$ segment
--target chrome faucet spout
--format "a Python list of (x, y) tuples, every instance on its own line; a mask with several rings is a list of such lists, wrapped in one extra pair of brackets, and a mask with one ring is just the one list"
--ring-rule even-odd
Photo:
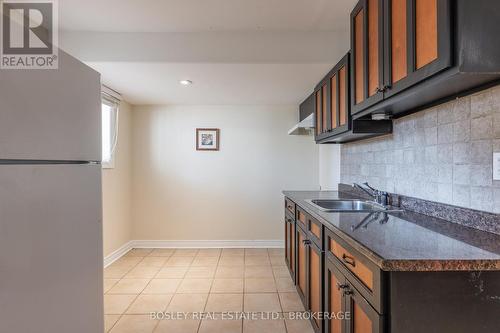
[(354, 187), (359, 189), (366, 193), (370, 196), (379, 204), (386, 206), (388, 205), (389, 198), (389, 194), (386, 192), (378, 190), (372, 187), (366, 182), (362, 186), (356, 183), (353, 184)]
[(374, 192), (371, 191), (360, 185), (356, 183), (353, 184), (354, 187), (359, 189), (366, 193), (367, 194), (372, 197), (376, 197), (375, 196)]

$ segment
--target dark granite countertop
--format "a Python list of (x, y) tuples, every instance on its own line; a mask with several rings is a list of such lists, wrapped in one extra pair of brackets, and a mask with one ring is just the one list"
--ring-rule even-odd
[(356, 198), (349, 194), (335, 191), (283, 191), (284, 195), (289, 198), (353, 247), (372, 261), (384, 271), (465, 271), (500, 270), (500, 235), (479, 230), (429, 216), (408, 211), (374, 214), (365, 220), (370, 213), (359, 212), (351, 213), (331, 213), (322, 211), (307, 203), (306, 199), (329, 199)]

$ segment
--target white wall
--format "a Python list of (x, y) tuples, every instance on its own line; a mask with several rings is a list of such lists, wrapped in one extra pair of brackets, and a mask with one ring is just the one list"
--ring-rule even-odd
[[(287, 136), (287, 130), (297, 122), (297, 107), (288, 106), (145, 106), (134, 108), (132, 113), (133, 133), (133, 171), (132, 175), (133, 201), (134, 202), (132, 239), (155, 240), (278, 240), (283, 239), (283, 189), (319, 189), (318, 147), (310, 136)], [(195, 150), (195, 131), (197, 127), (212, 127), (221, 129), (221, 148), (219, 152), (199, 152)]]
[(104, 256), (107, 256), (131, 240), (132, 230), (132, 208), (131, 196), (132, 192), (131, 185), (131, 107), (123, 101), (120, 106), (119, 115), (119, 135), (116, 149), (115, 162), (115, 168), (111, 169), (103, 169), (102, 176), (103, 198), (103, 242)]
[(340, 160), (341, 156), (340, 151), (341, 145), (335, 144), (327, 144), (325, 145), (319, 145), (319, 182), (322, 190), (337, 190), (340, 182)]

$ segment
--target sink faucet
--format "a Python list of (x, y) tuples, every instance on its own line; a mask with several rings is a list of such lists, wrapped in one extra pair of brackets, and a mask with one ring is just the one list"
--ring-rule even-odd
[(389, 198), (389, 194), (386, 192), (375, 189), (372, 187), (366, 182), (362, 184), (365, 186), (360, 185), (356, 183), (353, 184), (354, 187), (359, 189), (366, 193), (370, 196), (374, 198), (375, 201), (379, 204), (386, 206), (388, 205)]

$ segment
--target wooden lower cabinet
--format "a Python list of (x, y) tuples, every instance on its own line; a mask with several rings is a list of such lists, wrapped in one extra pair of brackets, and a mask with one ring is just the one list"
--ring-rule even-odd
[(285, 257), (288, 269), (289, 269), (293, 280), (295, 281), (295, 227), (295, 223), (294, 219), (288, 216), (285, 216)]
[(453, 332), (458, 333), (481, 332), (497, 332), (500, 325), (500, 303), (493, 298), (489, 299), (478, 293), (478, 284), (484, 287), (484, 295), (500, 295), (500, 272), (496, 271), (468, 272), (452, 272), (448, 271), (426, 272), (405, 271), (384, 272), (364, 255), (331, 230), (329, 226), (321, 224), (320, 240), (310, 222), (319, 222), (308, 212), (296, 204), (296, 219), (289, 213), (285, 214), (285, 237), (287, 262), (298, 292), (306, 310), (312, 313), (323, 313), (323, 318), (311, 317), (311, 323), (316, 333), (389, 333)]
[(323, 311), (322, 298), (322, 257), (323, 257), (321, 249), (311, 242), (307, 244), (308, 260), (308, 300), (309, 310), (315, 315), (311, 321), (316, 332), (322, 332), (323, 320), (318, 315)]
[(299, 226), (296, 227), (297, 248), (297, 267), (296, 282), (297, 290), (304, 304), (306, 309), (312, 313), (311, 320), (315, 332), (322, 332), (323, 321), (320, 317), (320, 314), (323, 310), (323, 252), (315, 243), (311, 241), (308, 233)]
[[(305, 309), (311, 313), (311, 323), (316, 333), (382, 333), (382, 318), (356, 288), (356, 284), (351, 283), (348, 278), (350, 273), (334, 255), (330, 253), (326, 255), (324, 248), (330, 249), (326, 241), (332, 237), (329, 231), (317, 233), (311, 226), (320, 224), (301, 208), (297, 206), (297, 224), (290, 214), (285, 213), (285, 255), (287, 263), (298, 293), (304, 305)], [(325, 320), (320, 314), (328, 314)], [(346, 317), (347, 313), (351, 314), (351, 318)], [(299, 223), (300, 218), (304, 221)]]
[(340, 333), (344, 332), (343, 328), (344, 322), (345, 305), (342, 287), (345, 285), (345, 278), (330, 260), (325, 260), (324, 293), (324, 311), (330, 315), (325, 321), (325, 332), (330, 333)]
[(297, 226), (296, 231), (296, 280), (297, 290), (304, 304), (306, 305), (308, 304), (307, 295), (307, 274), (308, 270), (307, 265), (307, 235), (305, 231), (303, 231), (301, 227)]
[(295, 227), (296, 229), (295, 212), (296, 210), (294, 202), (288, 198), (285, 198), (285, 222), (284, 226), (285, 238), (285, 260), (288, 268), (291, 274), (292, 279), (295, 281), (295, 270), (296, 261), (295, 263), (296, 251), (296, 242)]
[(330, 259), (325, 259), (325, 273), (324, 277), (325, 283), (325, 293), (324, 291), (325, 307), (324, 311), (330, 315), (325, 321), (325, 332), (330, 333), (383, 333), (383, 317), (379, 315), (355, 288), (337, 266)]
[(345, 321), (346, 327), (345, 332), (352, 333), (383, 333), (383, 322), (382, 318), (361, 295), (357, 290), (350, 285), (349, 281), (347, 281), (348, 287), (344, 290), (344, 294), (346, 305), (346, 311), (350, 313), (350, 319)]
[(289, 218), (287, 217), (285, 217), (285, 221), (284, 225), (285, 231), (284, 229), (285, 241), (285, 260), (287, 264), (287, 265), (290, 269), (290, 247), (289, 228), (290, 230), (289, 223)]

